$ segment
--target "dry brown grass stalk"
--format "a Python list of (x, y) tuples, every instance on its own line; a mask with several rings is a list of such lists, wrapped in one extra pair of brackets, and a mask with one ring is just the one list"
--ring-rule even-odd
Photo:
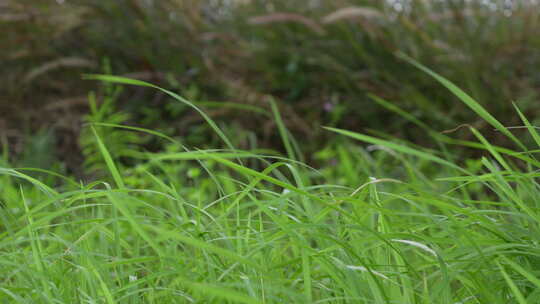
[(378, 10), (374, 8), (369, 7), (365, 7), (351, 6), (352, 7), (347, 7), (339, 9), (327, 15), (320, 20), (324, 24), (329, 24), (337, 22), (344, 20), (348, 20), (361, 18), (368, 19), (380, 19), (384, 18), (384, 14)]
[(256, 16), (252, 17), (248, 19), (248, 23), (252, 25), (263, 25), (277, 23), (292, 22), (301, 24), (305, 26), (314, 32), (320, 35), (326, 34), (325, 29), (317, 22), (312, 19), (299, 14), (278, 12), (266, 15)]
[(47, 110), (53, 111), (62, 109), (65, 110), (69, 108), (76, 107), (87, 107), (88, 105), (88, 97), (86, 96), (76, 96), (78, 97), (73, 97), (61, 99), (55, 102), (47, 104), (44, 109)]
[(24, 83), (29, 83), (38, 77), (52, 70), (65, 67), (74, 68), (93, 68), (98, 67), (96, 63), (90, 60), (82, 58), (76, 57), (66, 57), (62, 58), (48, 62), (38, 67), (27, 73), (23, 80)]

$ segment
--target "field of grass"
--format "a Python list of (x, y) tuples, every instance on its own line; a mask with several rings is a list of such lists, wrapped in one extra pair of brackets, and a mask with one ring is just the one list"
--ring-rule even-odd
[[(436, 148), (426, 149), (383, 134), (377, 137), (326, 126), (330, 139), (313, 157), (323, 164), (319, 169), (310, 167), (303, 162), (302, 145), (287, 129), (274, 103), (272, 112), (286, 155), (270, 150), (235, 148), (234, 131), (216, 123), (193, 103), (170, 91), (137, 80), (105, 75), (85, 76), (106, 82), (112, 96), (117, 85), (137, 85), (149, 90), (159, 90), (198, 113), (220, 140), (220, 149), (196, 149), (160, 132), (121, 124), (123, 115), (114, 112), (112, 100), (96, 103), (90, 94), (91, 110), (80, 142), (95, 180), (83, 181), (38, 168), (11, 168), (5, 151), (0, 164), (0, 303), (420, 303), (537, 303), (540, 298), (540, 186), (537, 181), (540, 164), (535, 155), (540, 145), (540, 135), (516, 106), (515, 115), (522, 121), (520, 129), (507, 129), (470, 96), (436, 73), (401, 55), (444, 87), (491, 127), (480, 130), (467, 126), (476, 141), (464, 141), (436, 131), (386, 100), (372, 96), (380, 105), (421, 128)], [(509, 139), (514, 148), (494, 146), (484, 136), (497, 132)], [(163, 142), (163, 152), (145, 152), (140, 143), (149, 139)], [(478, 157), (458, 158), (463, 147), (477, 151)]]

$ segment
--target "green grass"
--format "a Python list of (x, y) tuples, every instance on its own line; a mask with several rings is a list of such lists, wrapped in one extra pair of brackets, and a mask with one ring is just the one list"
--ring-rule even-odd
[[(494, 146), (476, 129), (470, 129), (478, 142), (459, 141), (434, 131), (417, 121), (441, 149), (429, 150), (397, 140), (384, 139), (335, 128), (325, 128), (333, 137), (314, 157), (328, 164), (316, 170), (300, 162), (299, 143), (286, 128), (276, 107), (271, 108), (288, 157), (269, 151), (245, 151), (235, 148), (227, 129), (222, 129), (194, 104), (171, 92), (143, 82), (110, 76), (91, 76), (111, 83), (143, 85), (159, 89), (198, 111), (220, 137), (226, 149), (190, 149), (177, 140), (152, 130), (93, 120), (100, 113), (96, 108), (83, 139), (86, 146), (93, 142), (94, 148), (85, 153), (94, 160), (92, 167), (98, 178), (94, 181), (79, 181), (41, 169), (37, 179), (29, 169), (11, 168), (4, 158), (0, 167), (0, 274), (0, 302), (5, 303), (487, 303), (535, 303), (540, 296), (540, 205), (538, 164), (533, 149), (528, 150), (519, 138), (530, 135), (538, 144), (538, 133), (521, 112), (517, 112), (528, 132), (514, 135), (472, 98), (445, 79), (419, 64), (415, 63), (448, 88), (480, 116), (515, 143), (519, 150)], [(148, 153), (132, 142), (118, 142), (126, 133), (153, 137), (164, 142), (165, 151)], [(453, 157), (457, 145), (476, 148), (483, 156), (464, 160)], [(398, 113), (407, 113), (379, 98), (379, 103)]]

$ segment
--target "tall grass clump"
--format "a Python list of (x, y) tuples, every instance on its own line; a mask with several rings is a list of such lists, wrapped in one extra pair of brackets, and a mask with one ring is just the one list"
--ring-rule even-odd
[[(476, 141), (458, 140), (440, 133), (383, 98), (371, 96), (380, 104), (425, 129), (426, 136), (438, 144), (438, 149), (428, 149), (386, 136), (375, 137), (332, 127), (325, 128), (334, 138), (314, 157), (329, 163), (319, 170), (301, 163), (299, 144), (287, 129), (275, 105), (273, 114), (287, 157), (273, 151), (238, 149), (230, 138), (229, 130), (220, 126), (194, 103), (173, 92), (142, 81), (107, 75), (93, 75), (86, 77), (118, 85), (134, 85), (156, 89), (197, 112), (222, 141), (223, 149), (195, 149), (174, 138), (153, 130), (97, 119), (110, 103), (95, 104), (84, 143), (93, 135), (94, 151), (101, 156), (92, 161), (108, 174), (94, 181), (80, 181), (45, 170), (38, 170), (62, 181), (51, 186), (34, 177), (32, 170), (11, 167), (4, 159), (0, 168), (0, 216), (0, 301), (7, 303), (422, 303), (535, 303), (540, 296), (539, 249), (539, 186), (537, 182), (539, 162), (535, 158), (540, 135), (523, 113), (515, 107), (523, 126), (520, 135), (506, 127), (473, 98), (446, 79), (404, 55), (398, 55), (432, 76), (493, 128), (482, 129), (468, 128)], [(149, 135), (163, 142), (164, 152), (147, 152), (134, 146), (116, 145), (107, 134), (120, 131)], [(486, 133), (498, 132), (514, 143), (515, 149), (495, 145), (486, 139)], [(454, 151), (457, 145), (479, 150), (479, 158), (458, 159)], [(534, 149), (523, 143), (525, 135), (532, 138)], [(130, 148), (132, 153), (118, 153)]]

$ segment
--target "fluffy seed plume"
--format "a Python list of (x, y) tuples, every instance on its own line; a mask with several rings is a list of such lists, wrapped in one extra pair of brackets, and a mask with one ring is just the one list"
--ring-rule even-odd
[(382, 18), (385, 16), (381, 12), (373, 8), (367, 7), (350, 6), (352, 7), (347, 7), (339, 9), (322, 18), (321, 22), (325, 24), (329, 24), (337, 22), (343, 20), (347, 20), (361, 18), (365, 18), (369, 19), (376, 18)]

